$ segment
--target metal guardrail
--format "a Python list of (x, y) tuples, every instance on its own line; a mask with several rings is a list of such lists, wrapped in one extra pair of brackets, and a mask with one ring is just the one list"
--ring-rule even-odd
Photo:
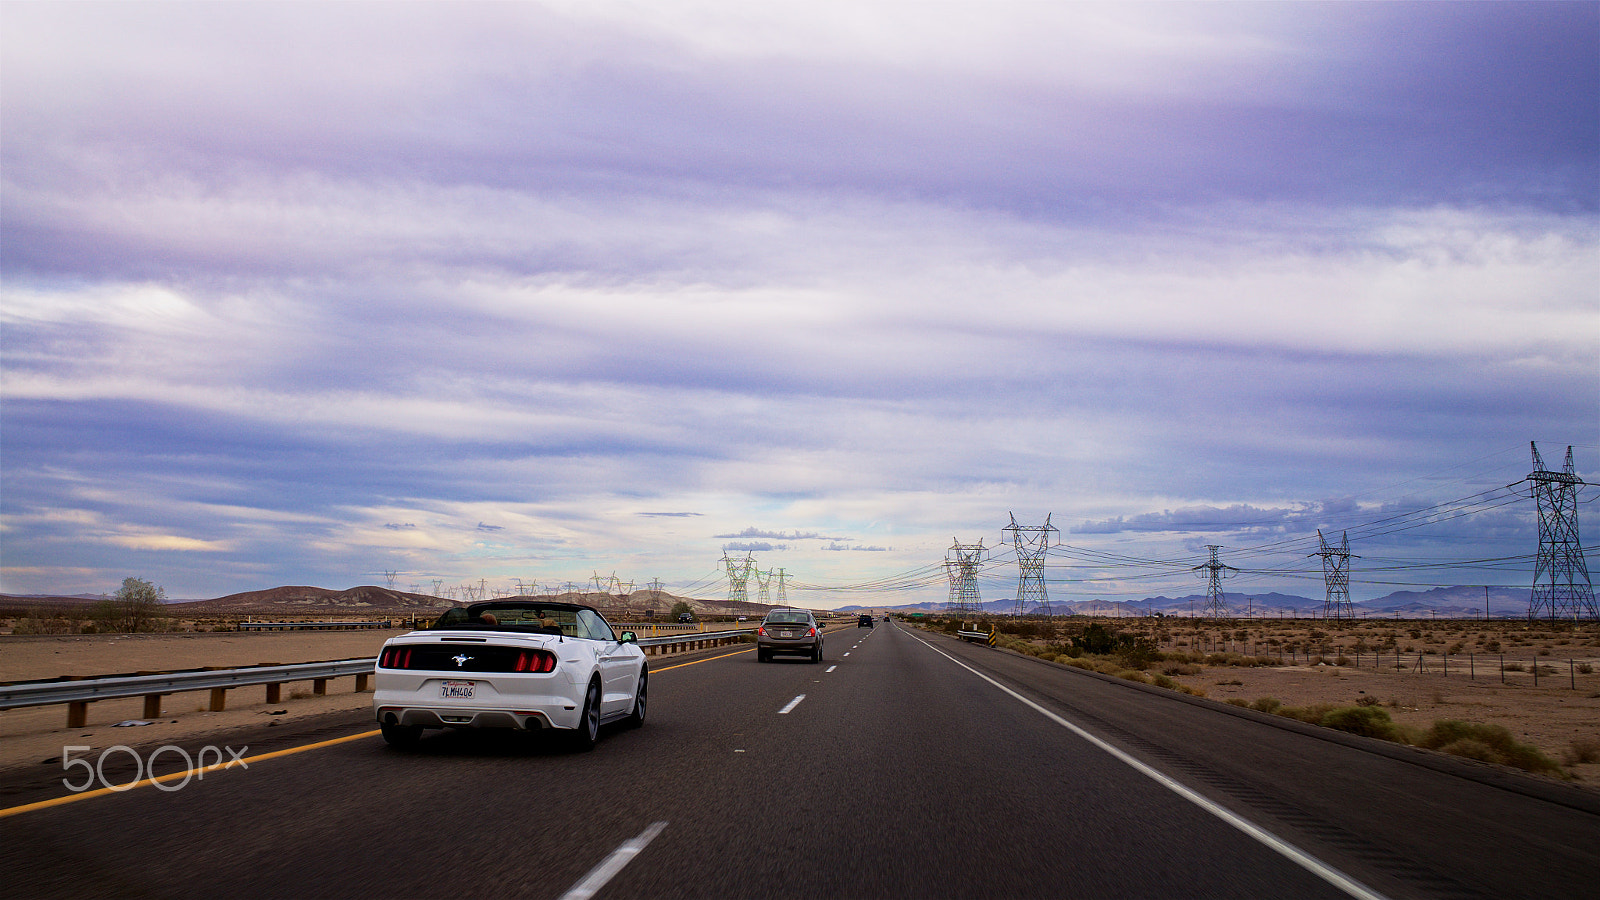
[(0, 710), (41, 705), (68, 704), (68, 728), (78, 728), (86, 726), (88, 702), (140, 696), (145, 698), (144, 718), (159, 718), (161, 697), (166, 694), (210, 689), (211, 693), (211, 711), (224, 711), (227, 689), (251, 685), (267, 685), (267, 703), (280, 703), (282, 683), (311, 680), (314, 694), (324, 694), (327, 679), (353, 675), (357, 677), (356, 691), (364, 691), (375, 667), (376, 658), (325, 662), (85, 679), (73, 679), (0, 685)]
[(637, 638), (637, 644), (651, 654), (656, 648), (686, 644), (695, 645), (689, 649), (697, 649), (703, 646), (715, 646), (740, 640), (745, 636), (754, 633), (755, 629), (748, 628), (716, 632), (701, 632)]
[(335, 629), (354, 628), (392, 628), (390, 620), (379, 620), (375, 621), (329, 622), (242, 622), (237, 624), (240, 631), (265, 630)]
[[(366, 690), (375, 667), (376, 657), (335, 661), (81, 679), (72, 678), (0, 685), (0, 710), (45, 705), (68, 704), (68, 728), (85, 728), (89, 702), (142, 696), (145, 701), (143, 716), (151, 719), (161, 717), (161, 698), (168, 694), (204, 690), (211, 690), (210, 711), (225, 711), (227, 689), (256, 685), (266, 685), (266, 703), (281, 703), (281, 684), (299, 681), (313, 681), (313, 694), (325, 695), (327, 679), (355, 675), (357, 692)], [(736, 641), (753, 632), (754, 628), (714, 632), (700, 632), (639, 638), (636, 642), (650, 654), (661, 648), (688, 645), (690, 650)]]
[(989, 632), (960, 630), (956, 635), (965, 641), (986, 643), (990, 646), (995, 646), (997, 643), (998, 630)]

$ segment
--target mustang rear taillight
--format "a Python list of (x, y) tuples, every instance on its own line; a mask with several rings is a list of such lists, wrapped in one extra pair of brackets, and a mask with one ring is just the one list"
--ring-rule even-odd
[(391, 647), (384, 650), (380, 658), (380, 666), (386, 668), (404, 669), (409, 667), (411, 655), (411, 647)]
[(546, 673), (553, 671), (557, 658), (552, 654), (542, 650), (523, 650), (518, 653), (513, 666), (513, 672)]

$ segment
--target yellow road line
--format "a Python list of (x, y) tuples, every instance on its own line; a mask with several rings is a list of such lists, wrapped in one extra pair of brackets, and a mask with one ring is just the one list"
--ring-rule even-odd
[(248, 764), (303, 752), (368, 737), (379, 734), (378, 729), (292, 748), (260, 754), (247, 758), (230, 760), (226, 763), (215, 763), (208, 766), (143, 779), (128, 785), (89, 790), (51, 799), (0, 810), (0, 818), (57, 806), (113, 793), (120, 793), (136, 787), (177, 780), (182, 780), (195, 775), (238, 766), (248, 767)]
[(723, 655), (679, 664), (658, 669), (651, 669), (651, 673), (658, 672), (662, 672), (678, 668), (699, 664), (701, 663), (729, 657), (751, 651), (753, 648), (746, 649)]

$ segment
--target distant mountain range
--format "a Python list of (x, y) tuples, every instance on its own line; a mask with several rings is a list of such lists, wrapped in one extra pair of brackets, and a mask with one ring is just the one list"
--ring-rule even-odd
[[(455, 600), (368, 585), (339, 590), (307, 586), (286, 586), (234, 594), (207, 600), (168, 600), (164, 606), (172, 615), (185, 616), (412, 614), (455, 606)], [(665, 615), (679, 600), (685, 602), (696, 615), (762, 615), (767, 607), (751, 602), (742, 603), (675, 596), (665, 591), (636, 590), (625, 596), (603, 593), (566, 593), (555, 596), (539, 595), (541, 599), (590, 605), (612, 613)], [(90, 594), (70, 595), (16, 595), (0, 594), (0, 605), (17, 609), (47, 609), (84, 611), (104, 597)]]
[[(1491, 617), (1523, 617), (1528, 613), (1530, 588), (1491, 587), (1475, 586), (1452, 586), (1422, 591), (1400, 590), (1379, 598), (1351, 603), (1358, 616), (1483, 618), (1486, 606)], [(1115, 617), (1132, 617), (1156, 614), (1186, 616), (1203, 614), (1207, 597), (1198, 594), (1175, 598), (1157, 596), (1135, 601), (1050, 601), (1051, 612), (1056, 615), (1089, 615)], [(1326, 600), (1273, 592), (1262, 594), (1228, 593), (1223, 598), (1231, 615), (1294, 616), (1321, 615)], [(944, 611), (946, 602), (925, 602), (895, 606), (846, 606), (841, 612), (868, 608), (908, 611)], [(1010, 615), (1016, 608), (1014, 597), (982, 602), (982, 609), (989, 614)], [(1024, 612), (1035, 615), (1043, 610), (1035, 604)]]
[[(339, 591), (307, 586), (287, 586), (235, 594), (213, 599), (168, 601), (167, 606), (173, 613), (189, 615), (410, 613), (456, 605), (453, 600), (368, 585)], [(1454, 586), (1421, 591), (1400, 590), (1379, 598), (1351, 603), (1359, 616), (1474, 618), (1484, 616), (1486, 601), (1491, 617), (1521, 617), (1527, 615), (1530, 590), (1525, 587), (1490, 587)], [(640, 589), (624, 596), (596, 593), (570, 593), (548, 599), (592, 605), (611, 611), (663, 615), (676, 603), (684, 600), (697, 615), (762, 614), (768, 608), (757, 603), (683, 597)], [(1175, 598), (1159, 596), (1133, 601), (1050, 601), (1052, 614), (1130, 617), (1158, 614), (1187, 616), (1204, 612), (1206, 596), (1198, 594)], [(1325, 600), (1273, 592), (1261, 594), (1226, 593), (1225, 601), (1231, 615), (1299, 617), (1321, 615)], [(86, 607), (103, 598), (97, 595), (0, 595), (0, 604), (16, 608), (39, 607)], [(947, 608), (945, 601), (895, 605), (848, 605), (839, 612), (852, 612), (864, 609), (939, 612)], [(989, 614), (1010, 615), (1016, 606), (1013, 597), (984, 601), (981, 608)], [(1034, 614), (1040, 611), (1036, 605), (1025, 612)]]

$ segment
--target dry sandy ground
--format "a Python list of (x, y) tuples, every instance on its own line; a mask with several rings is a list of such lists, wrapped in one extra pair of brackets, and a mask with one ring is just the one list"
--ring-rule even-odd
[[(1560, 763), (1576, 741), (1600, 742), (1600, 675), (1576, 675), (1576, 690), (1563, 660), (1559, 676), (1540, 676), (1540, 686), (1534, 688), (1530, 672), (1508, 672), (1502, 685), (1497, 667), (1482, 660), (1472, 678), (1464, 664), (1458, 669), (1453, 661), (1448, 678), (1433, 660), (1427, 673), (1400, 672), (1390, 668), (1372, 668), (1370, 655), (1364, 668), (1327, 666), (1239, 667), (1205, 667), (1198, 675), (1173, 675), (1174, 680), (1202, 690), (1213, 700), (1276, 698), (1286, 706), (1307, 706), (1317, 704), (1355, 705), (1364, 696), (1376, 697), (1394, 721), (1423, 731), (1436, 720), (1449, 719), (1503, 725), (1522, 743), (1530, 744)], [(1600, 763), (1570, 765), (1567, 770), (1585, 785), (1600, 790)]]

